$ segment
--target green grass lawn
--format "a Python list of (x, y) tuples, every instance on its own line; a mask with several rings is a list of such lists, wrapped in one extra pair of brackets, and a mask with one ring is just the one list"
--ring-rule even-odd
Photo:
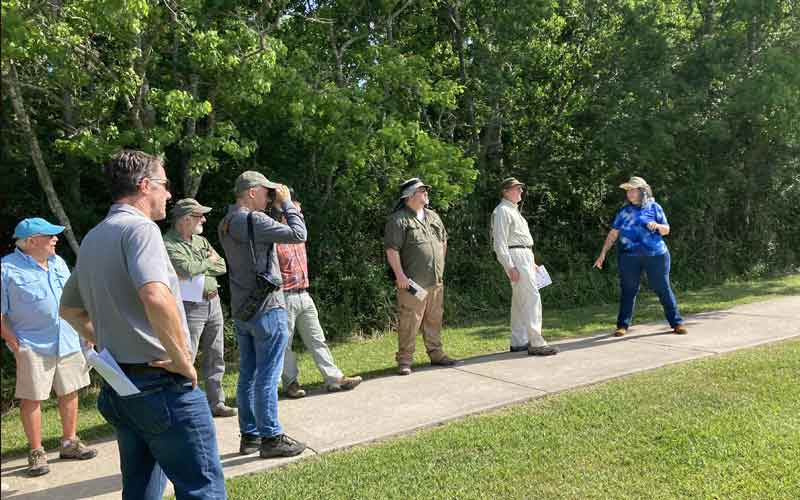
[(378, 444), (322, 455), (274, 471), (227, 480), (229, 498), (240, 500), (268, 498), (316, 499), (405, 499), (410, 498), (483, 499), (540, 498), (557, 499), (666, 499), (685, 498), (732, 499), (800, 499), (800, 399), (797, 392), (800, 373), (800, 341), (793, 341), (672, 366), (607, 383), (536, 400), (484, 415), (474, 416), (433, 429)]
[[(785, 295), (800, 295), (800, 274), (754, 281), (734, 282), (694, 291), (677, 291), (682, 315), (720, 309)], [(347, 374), (360, 374), (368, 378), (394, 373), (395, 365), (396, 338), (392, 333), (365, 339), (354, 338), (331, 346), (337, 364)], [(470, 326), (446, 329), (444, 333), (445, 348), (451, 356), (460, 358), (507, 350), (509, 342), (508, 311), (498, 311), (496, 316)], [(571, 309), (552, 310), (547, 308), (547, 290), (543, 293), (544, 307), (544, 336), (551, 340), (584, 335), (599, 331), (612, 329), (615, 323), (617, 304), (603, 304)], [(111, 428), (98, 413), (95, 405), (96, 387), (85, 391), (80, 403), (79, 434), (86, 441), (111, 434)], [(2, 457), (25, 453), (28, 448), (16, 407), (2, 416)], [(57, 447), (61, 432), (56, 404), (53, 399), (43, 404), (42, 421), (43, 444), (48, 450)], [(637, 305), (636, 322), (663, 320), (663, 313), (653, 293), (643, 289)], [(323, 381), (310, 356), (303, 351), (299, 357), (301, 373), (299, 382), (308, 387), (320, 386)], [(230, 364), (223, 383), (230, 403), (235, 405), (235, 390), (237, 375), (235, 364)], [(424, 347), (418, 338), (417, 359), (419, 364), (426, 362)]]

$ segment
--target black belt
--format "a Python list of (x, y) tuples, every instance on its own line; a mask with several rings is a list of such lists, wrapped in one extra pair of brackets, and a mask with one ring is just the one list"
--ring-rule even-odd
[(128, 363), (119, 363), (121, 370), (128, 375), (166, 375), (172, 373), (163, 368), (155, 367), (151, 366), (146, 363), (126, 364)]
[(285, 288), (284, 293), (297, 294), (303, 293), (307, 291), (309, 289), (305, 288), (295, 288), (293, 289), (286, 289)]
[(511, 245), (513, 246), (508, 246), (509, 249), (530, 249), (534, 248), (532, 246), (520, 245)]

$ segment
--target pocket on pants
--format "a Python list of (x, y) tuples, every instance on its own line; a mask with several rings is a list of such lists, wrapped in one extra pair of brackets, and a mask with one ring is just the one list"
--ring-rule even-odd
[(145, 390), (137, 394), (126, 396), (112, 396), (117, 400), (119, 413), (125, 416), (126, 424), (142, 434), (147, 435), (161, 434), (167, 431), (172, 425), (172, 416), (168, 404), (165, 386)]

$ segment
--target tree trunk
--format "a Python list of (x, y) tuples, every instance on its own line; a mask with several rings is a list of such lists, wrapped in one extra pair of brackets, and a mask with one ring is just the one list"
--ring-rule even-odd
[[(187, 118), (184, 131), (183, 144), (181, 149), (182, 163), (183, 196), (187, 198), (195, 198), (199, 189), (202, 178), (202, 172), (194, 172), (192, 161), (192, 149), (191, 142), (196, 134), (197, 125), (195, 118)], [(197, 74), (190, 74), (190, 91), (194, 100), (197, 101), (198, 97), (199, 83), (199, 78)]]
[(65, 226), (64, 234), (73, 252), (77, 257), (79, 249), (79, 244), (74, 234), (68, 217), (60, 201), (47, 168), (44, 162), (37, 138), (32, 128), (19, 87), (18, 75), (14, 63), (9, 61), (6, 78), (3, 79), (7, 86), (14, 113), (20, 123), (23, 133), (29, 140), (32, 163), (34, 164), (40, 184), (46, 195), (50, 208), (57, 218), (61, 225)]

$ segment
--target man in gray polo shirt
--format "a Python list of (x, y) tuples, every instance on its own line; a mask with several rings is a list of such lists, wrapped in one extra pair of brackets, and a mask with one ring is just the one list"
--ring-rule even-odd
[(87, 234), (82, 243), (75, 269), (65, 287), (61, 301), (61, 315), (85, 338), (110, 353), (141, 393), (122, 397), (105, 383), (98, 398), (98, 409), (116, 431), (120, 458), (124, 498), (161, 499), (168, 478), (173, 482), (177, 498), (225, 498), (226, 494), (212, 417), (204, 394), (197, 387), (197, 374), (192, 364), (188, 330), (181, 301), (177, 276), (169, 259), (158, 227), (153, 221), (166, 218), (166, 201), (171, 197), (162, 159), (137, 151), (122, 150), (106, 165), (105, 174), (114, 202), (105, 218)]
[[(286, 307), (281, 287), (281, 274), (273, 243), (298, 243), (306, 240), (306, 228), (303, 218), (293, 203), (287, 186), (269, 182), (264, 175), (254, 171), (246, 171), (237, 178), (235, 184), (236, 204), (230, 206), (219, 226), (219, 239), (223, 247), (228, 264), (231, 295), (231, 312), (237, 334), (240, 358), (237, 397), (241, 438), (240, 453), (245, 454), (259, 452), (262, 458), (292, 456), (302, 453), (306, 446), (284, 434), (278, 419), (278, 386), (283, 366), (284, 353), (289, 337)], [(254, 311), (244, 312), (249, 299), (259, 286), (258, 273), (269, 273), (271, 282), (278, 287), (263, 298)], [(270, 203), (280, 206), (286, 219), (285, 225), (263, 213)]]

